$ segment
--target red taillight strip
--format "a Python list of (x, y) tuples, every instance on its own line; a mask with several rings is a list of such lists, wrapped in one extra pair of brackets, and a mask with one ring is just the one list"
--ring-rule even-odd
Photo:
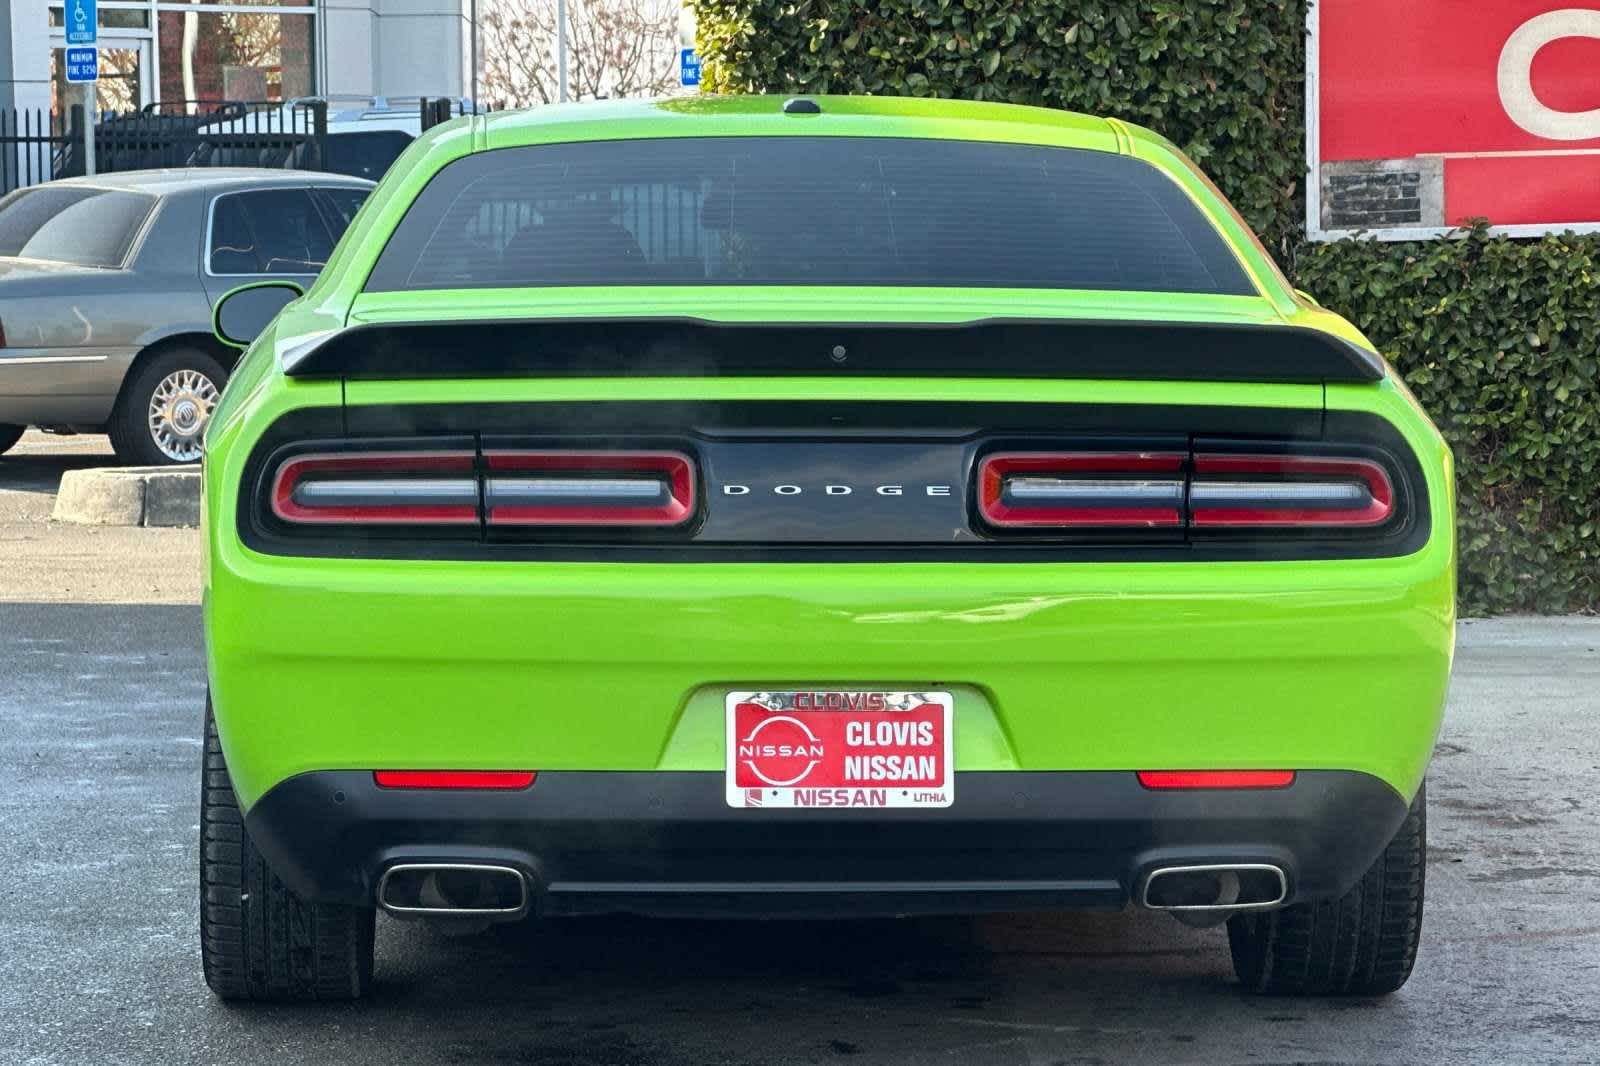
[(418, 525), (476, 525), (479, 519), (476, 501), (470, 505), (406, 504), (403, 494), (397, 494), (392, 504), (355, 506), (309, 506), (295, 499), (295, 489), (309, 478), (336, 474), (369, 477), (386, 474), (412, 478), (420, 474), (459, 473), (474, 481), (475, 455), (469, 451), (423, 451), (413, 452), (316, 453), (292, 456), (275, 471), (270, 493), (272, 511), (280, 520), (301, 524), (364, 523)]
[(1255, 789), (1277, 789), (1292, 786), (1296, 775), (1293, 770), (1251, 770), (1191, 771), (1138, 771), (1137, 775), (1141, 786), (1154, 790)]
[[(1108, 528), (1170, 528), (1182, 526), (1183, 467), (1187, 456), (1169, 452), (1031, 452), (990, 454), (980, 461), (978, 473), (978, 512), (987, 523), (998, 528)], [(1037, 502), (1025, 503), (1006, 499), (1006, 486), (1009, 481), (1030, 481), (1038, 488)], [(1060, 499), (1046, 503), (1051, 481), (1061, 484)], [(1075, 493), (1083, 502), (1071, 502)], [(1152, 476), (1161, 474), (1177, 475), (1165, 478)]]
[[(1197, 528), (1292, 527), (1312, 526), (1367, 527), (1379, 525), (1390, 519), (1394, 509), (1394, 486), (1382, 463), (1364, 458), (1280, 455), (1202, 453), (1194, 457), (1194, 477), (1190, 506), (1190, 524)], [(1369, 499), (1355, 507), (1313, 506), (1241, 506), (1241, 496), (1258, 477), (1263, 505), (1272, 503), (1273, 489), (1289, 485), (1323, 485), (1332, 491), (1353, 483), (1364, 486)], [(1241, 479), (1229, 484), (1230, 503), (1221, 506), (1207, 504), (1204, 493), (1193, 492), (1206, 484), (1206, 477), (1219, 474)]]
[(534, 771), (442, 771), (380, 770), (373, 773), (375, 782), (379, 787), (398, 789), (466, 789), (489, 790), (517, 790), (529, 788), (537, 778)]
[[(696, 486), (693, 459), (682, 453), (670, 451), (490, 451), (485, 456), (489, 471), (485, 492), (488, 525), (603, 526), (668, 527), (684, 524), (693, 517), (696, 505)], [(534, 504), (498, 503), (496, 498), (516, 496), (517, 479), (495, 476), (529, 473), (596, 483), (594, 499), (575, 502), (543, 492), (551, 501)], [(663, 502), (640, 505), (629, 503), (626, 492), (608, 492), (601, 483), (608, 482), (616, 489), (647, 478), (661, 480), (666, 490)], [(497, 491), (497, 482), (502, 482), (506, 491)]]

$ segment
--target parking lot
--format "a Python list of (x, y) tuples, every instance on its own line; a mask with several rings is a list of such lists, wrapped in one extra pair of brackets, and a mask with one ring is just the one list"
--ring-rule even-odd
[(198, 599), (198, 537), (195, 531), (69, 528), (47, 522), (53, 481), (74, 465), (111, 462), (101, 440), (31, 436), (0, 468), (0, 771), (0, 862), (11, 875), (0, 904), (0, 1061), (28, 1063), (502, 1063), (664, 1066), (812, 1063), (1596, 1063), (1600, 1053), (1600, 619), (1503, 619), (1462, 625), (1453, 693), (1431, 780), (1429, 892), (1425, 942), (1411, 984), (1389, 1000), (1300, 1001), (1248, 998), (1232, 983), (1222, 929), (1195, 931), (1146, 913), (851, 923), (686, 923), (613, 920), (509, 927), (461, 939), (380, 917), (375, 995), (357, 1006), (298, 1009), (222, 1006), (205, 991), (198, 962), (195, 882), (200, 718), (205, 681)]

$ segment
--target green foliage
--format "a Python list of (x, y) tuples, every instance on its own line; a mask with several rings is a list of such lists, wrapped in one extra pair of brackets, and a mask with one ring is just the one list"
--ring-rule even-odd
[(1455, 450), (1460, 491), (1461, 595), (1466, 610), (1592, 610), (1600, 606), (1600, 280), (1600, 240), (1569, 235), (1524, 242), (1488, 237), (1479, 229), (1462, 239), (1400, 244), (1353, 242), (1303, 246), (1296, 262), (1297, 282), (1355, 322), (1394, 362)]
[(1565, 236), (1532, 241), (1494, 240), (1477, 230), (1462, 239), (1403, 244), (1356, 241), (1311, 245), (1303, 242), (1305, 0), (695, 0), (707, 90), (722, 92), (819, 92), (956, 97), (1041, 105), (1124, 118), (1164, 133), (1209, 172), (1302, 287), (1361, 327), (1399, 368), (1456, 452), (1461, 499), (1462, 606), (1467, 612), (1597, 610), (1600, 601), (1600, 238)]
[(1270, 246), (1293, 232), (1304, 209), (1298, 196), (1303, 175), (1304, 9), (1301, 3), (1262, 3), (1258, 0), (895, 0), (860, 2), (829, 0), (694, 0), (708, 92), (799, 92), (956, 97), (1038, 105), (1124, 118), (1161, 131), (1212, 175)]

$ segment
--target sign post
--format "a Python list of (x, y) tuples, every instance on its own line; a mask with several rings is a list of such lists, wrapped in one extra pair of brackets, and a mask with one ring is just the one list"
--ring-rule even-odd
[(96, 174), (95, 135), (97, 108), (95, 83), (98, 79), (97, 24), (97, 0), (69, 0), (65, 12), (65, 32), (67, 47), (65, 55), (66, 81), (82, 85), (84, 124), (84, 156), (86, 177)]
[(698, 87), (701, 82), (701, 65), (696, 50), (692, 48), (682, 48), (680, 52), (680, 84), (684, 87)]

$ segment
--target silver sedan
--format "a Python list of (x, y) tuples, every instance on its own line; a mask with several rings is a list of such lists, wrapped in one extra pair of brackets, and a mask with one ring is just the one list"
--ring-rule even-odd
[(332, 174), (218, 168), (133, 172), (59, 181), (16, 191), (0, 199), (0, 453), (14, 444), (28, 424), (65, 432), (106, 432), (123, 461), (144, 466), (198, 460), (202, 432), (238, 353), (214, 339), (211, 310), (220, 296), (240, 284), (272, 278), (310, 285), (370, 190), (372, 182)]

